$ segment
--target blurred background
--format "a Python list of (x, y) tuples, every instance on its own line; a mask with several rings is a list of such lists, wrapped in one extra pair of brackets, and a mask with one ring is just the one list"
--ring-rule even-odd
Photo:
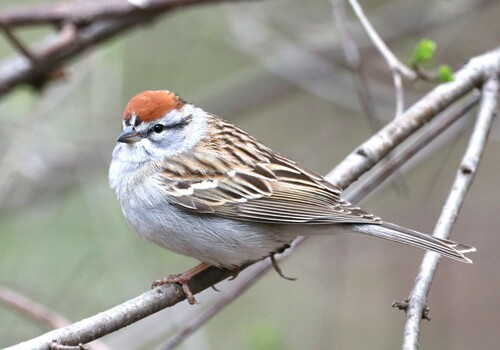
[[(27, 88), (19, 88), (0, 101), (0, 285), (22, 293), (75, 322), (132, 298), (148, 289), (153, 280), (194, 267), (195, 260), (173, 254), (139, 239), (128, 226), (106, 179), (110, 156), (121, 127), (121, 113), (128, 100), (141, 90), (167, 89), (177, 92), (181, 97), (240, 126), (277, 151), (321, 173), (325, 174), (375, 131), (363, 112), (353, 85), (353, 74), (345, 63), (338, 31), (329, 1), (276, 0), (186, 7), (90, 50), (69, 64), (67, 77), (38, 94)], [(405, 313), (392, 308), (390, 303), (407, 298), (424, 252), (355, 234), (311, 238), (281, 265), (285, 275), (299, 278), (292, 283), (271, 272), (178, 348), (183, 349), (398, 349), (401, 345)], [(500, 340), (500, 253), (499, 124), (497, 120), (474, 183), (451, 238), (478, 247), (471, 266), (443, 259), (429, 296), (431, 322), (423, 322), (421, 349), (496, 349)], [(458, 69), (470, 58), (499, 45), (500, 5), (498, 1), (463, 0), (417, 1), (373, 1), (362, 3), (372, 23), (398, 57), (408, 63), (415, 43), (429, 36), (439, 44), (435, 61)], [(389, 221), (431, 233), (450, 188), (473, 125), (474, 111), (434, 142), (392, 182), (386, 183), (362, 203), (363, 207)], [(210, 304), (218, 293), (209, 289), (198, 296), (199, 305), (191, 306), (184, 302), (102, 339), (112, 349), (154, 349)], [(391, 74), (348, 9), (347, 25), (362, 52), (363, 72), (371, 89), (376, 115), (386, 123), (393, 117), (395, 105)], [(50, 328), (0, 304), (0, 348), (43, 334)], [(407, 107), (434, 86), (428, 83), (406, 84), (405, 95)], [(16, 31), (26, 43), (34, 43), (52, 32), (51, 28), (35, 27)], [(26, 4), (48, 3), (43, 1), (2, 0), (0, 10)], [(5, 39), (0, 37), (0, 58), (10, 57), (15, 51)], [(237, 280), (218, 284), (222, 294), (229, 290)]]

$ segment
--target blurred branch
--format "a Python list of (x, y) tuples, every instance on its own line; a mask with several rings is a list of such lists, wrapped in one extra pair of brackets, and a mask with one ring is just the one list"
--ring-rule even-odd
[[(63, 316), (41, 304), (31, 299), (17, 291), (0, 286), (0, 302), (7, 306), (24, 314), (31, 318), (47, 325), (51, 328), (57, 328), (64, 327), (70, 324), (70, 321)], [(103, 343), (97, 340), (92, 343), (93, 350), (109, 350), (109, 348)]]
[(34, 319), (43, 323), (51, 328), (59, 328), (70, 324), (69, 320), (41, 304), (36, 302), (24, 295), (16, 291), (0, 286), (0, 302), (7, 306), (8, 306), (25, 314)]
[(355, 41), (348, 28), (346, 20), (347, 16), (345, 11), (344, 0), (331, 0), (332, 12), (339, 32), (341, 44), (344, 54), (345, 61), (350, 70), (354, 72), (353, 77), (354, 86), (364, 113), (370, 123), (373, 130), (378, 130), (382, 124), (382, 121), (377, 118), (375, 111), (375, 105), (367, 82), (362, 69), (362, 63), (360, 50)]
[[(456, 177), (433, 234), (438, 237), (446, 239), (449, 235), (465, 199), (467, 193), (474, 179), (482, 155), (484, 150), (494, 117), (497, 112), (499, 96), (499, 76), (498, 71), (491, 71), (489, 79), (482, 87), (482, 94), (479, 111), (475, 127), (471, 136), (470, 141), (457, 173)], [(403, 350), (410, 350), (418, 349), (421, 319), (426, 316), (425, 311), (427, 307), (427, 296), (440, 260), (440, 255), (430, 252), (426, 252), (423, 259), (406, 307), (406, 320), (403, 343)]]
[[(81, 82), (91, 69), (101, 62), (98, 60), (91, 60), (84, 56), (80, 63), (69, 81), (63, 85), (62, 84), (44, 94), (24, 116), (16, 119), (11, 127), (16, 132), (7, 132), (3, 137), (4, 141), (11, 137), (8, 143), (3, 146), (3, 153), (0, 158), (0, 208), (11, 208), (12, 200), (6, 200), (7, 198), (12, 199), (9, 195), (15, 182), (27, 177), (27, 174), (36, 173), (36, 180), (41, 182), (40, 186), (44, 188), (50, 187), (49, 182), (54, 180), (53, 174), (47, 174), (47, 168), (54, 168), (54, 172), (62, 175), (61, 162), (70, 167), (65, 156), (60, 154), (56, 156), (55, 152), (51, 152), (51, 158), (60, 160), (57, 162), (47, 159), (33, 150), (35, 135), (39, 137), (41, 132), (38, 124), (34, 121), (42, 119), (49, 121), (51, 112), (67, 98)], [(70, 157), (82, 165), (89, 164), (80, 157)], [(22, 197), (21, 191), (16, 191), (16, 199)], [(40, 192), (32, 191), (34, 197), (40, 197)], [(34, 156), (38, 158), (38, 162), (34, 160)], [(61, 184), (67, 183), (59, 179)], [(36, 146), (37, 151), (41, 148)]]
[(361, 24), (377, 49), (386, 61), (392, 73), (396, 96), (396, 117), (399, 117), (403, 113), (404, 107), (404, 99), (402, 81), (402, 75), (413, 80), (417, 78), (416, 72), (404, 65), (390, 50), (371, 24), (357, 0), (349, 0), (350, 5), (358, 18)]
[(129, 17), (134, 17), (140, 14), (152, 14), (182, 6), (186, 6), (196, 4), (213, 2), (218, 0), (131, 0), (127, 1), (119, 0), (108, 0), (104, 1), (82, 1), (62, 2), (50, 4), (32, 6), (5, 11), (1, 18), (1, 22), (10, 27), (46, 24), (54, 24), (59, 25), (62, 23), (71, 22), (80, 25), (88, 24), (98, 20), (114, 18)]
[[(331, 27), (325, 26), (323, 30), (313, 35), (307, 31), (290, 32), (294, 29), (283, 24), (284, 31), (276, 30), (276, 20), (277, 14), (270, 15), (271, 10), (249, 4), (241, 4), (241, 6), (227, 6), (227, 12), (231, 31), (236, 40), (228, 42), (257, 61), (268, 70), (285, 81), (325, 100), (352, 110), (359, 110), (359, 99), (354, 91), (352, 81), (353, 77), (345, 60), (345, 54), (341, 47), (341, 37), (331, 35)], [(431, 2), (423, 6), (417, 2), (392, 2), (373, 11), (377, 26), (388, 43), (410, 36), (419, 35), (423, 31), (430, 30), (438, 26), (455, 20), (456, 16), (473, 11), (487, 0), (472, 0), (458, 4), (452, 11), (440, 11), (441, 2)], [(221, 108), (217, 101), (230, 95), (238, 94), (232, 101), (254, 105), (250, 97), (262, 95), (273, 96), (266, 87), (272, 84), (274, 92), (291, 88), (281, 80), (276, 78), (265, 81), (266, 89), (260, 84), (244, 84), (244, 92), (240, 92), (238, 87), (225, 90), (206, 99), (207, 107)], [(393, 88), (388, 89), (387, 84), (377, 79), (369, 80), (374, 101), (388, 101), (394, 99)], [(348, 20), (348, 25), (364, 58), (368, 57), (373, 48), (373, 43), (367, 39), (352, 20)], [(405, 90), (406, 98), (414, 102), (421, 95)], [(412, 13), (402, 21), (401, 13)], [(295, 34), (296, 40), (289, 37)], [(319, 36), (323, 40), (316, 40)], [(364, 76), (369, 79), (368, 74)]]
[(18, 51), (19, 51), (27, 58), (34, 63), (35, 59), (34, 57), (31, 53), (20, 41), (14, 34), (8, 26), (1, 22), (0, 23), (0, 27), (3, 31), (5, 36)]
[[(345, 159), (327, 178), (336, 185), (344, 187), (353, 182), (363, 173), (370, 169), (373, 165), (415, 131), (465, 93), (482, 84), (493, 72), (497, 75), (500, 71), (500, 49), (493, 51), (473, 59), (458, 73), (454, 82), (437, 87), (400, 117), (394, 120), (380, 132), (366, 142), (356, 151)], [(28, 341), (9, 348), (10, 350), (19, 349), (47, 349), (50, 343), (55, 340), (60, 344), (73, 344), (86, 343), (122, 328), (163, 309), (173, 305), (185, 299), (181, 286), (176, 284), (168, 284), (146, 292), (139, 296), (122, 304), (61, 329), (50, 332)], [(194, 294), (198, 293), (231, 276), (233, 271), (213, 267), (203, 271), (192, 278), (189, 283), (189, 287)]]
[(408, 109), (400, 116), (386, 126), (355, 150), (328, 175), (340, 188), (344, 188), (351, 182), (371, 168), (395, 147), (439, 113), (490, 78), (491, 72), (500, 73), (500, 47), (479, 56), (474, 57), (461, 69), (456, 73), (454, 81), (449, 83), (443, 84), (433, 89), (420, 100)]
[[(0, 25), (7, 37), (22, 54), (5, 60), (0, 65), (0, 98), (19, 85), (27, 84), (37, 89), (41, 89), (50, 81), (56, 79), (61, 75), (58, 71), (68, 60), (80, 54), (85, 50), (100, 44), (107, 40), (125, 32), (140, 24), (149, 24), (153, 20), (179, 7), (224, 1), (222, 0), (150, 0), (136, 1), (109, 0), (105, 1), (82, 1), (64, 2), (47, 5), (29, 7), (7, 11), (0, 13)], [(36, 48), (28, 48), (21, 44), (12, 31), (14, 27), (29, 25), (40, 25), (42, 24), (56, 24), (58, 29), (56, 35), (36, 45)]]

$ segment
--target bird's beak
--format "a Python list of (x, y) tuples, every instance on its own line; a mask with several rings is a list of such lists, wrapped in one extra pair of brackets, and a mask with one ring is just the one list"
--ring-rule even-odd
[(138, 131), (135, 130), (135, 127), (131, 126), (127, 126), (117, 138), (117, 142), (127, 143), (128, 144), (135, 143), (141, 140), (141, 137)]

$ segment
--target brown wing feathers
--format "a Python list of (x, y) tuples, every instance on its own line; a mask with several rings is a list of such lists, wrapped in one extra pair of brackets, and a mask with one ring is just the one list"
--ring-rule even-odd
[[(276, 154), (236, 127), (215, 117), (211, 122), (220, 123), (214, 130), (220, 130), (215, 138), (211, 132), (210, 147), (193, 153), (198, 155), (187, 162), (184, 155), (182, 162), (173, 158), (165, 169), (160, 179), (168, 193), (173, 196), (174, 203), (187, 209), (200, 213), (212, 213), (222, 216), (236, 219), (274, 223), (304, 223), (315, 224), (340, 222), (371, 223), (381, 223), (380, 219), (363, 211), (340, 198), (341, 191), (317, 174), (288, 159)], [(186, 181), (186, 174), (190, 174), (191, 178)]]

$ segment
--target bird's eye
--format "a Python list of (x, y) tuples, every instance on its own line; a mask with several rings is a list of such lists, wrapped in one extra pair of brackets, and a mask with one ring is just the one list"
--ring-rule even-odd
[(155, 124), (153, 127), (153, 132), (157, 133), (161, 133), (164, 129), (166, 127), (162, 124)]

